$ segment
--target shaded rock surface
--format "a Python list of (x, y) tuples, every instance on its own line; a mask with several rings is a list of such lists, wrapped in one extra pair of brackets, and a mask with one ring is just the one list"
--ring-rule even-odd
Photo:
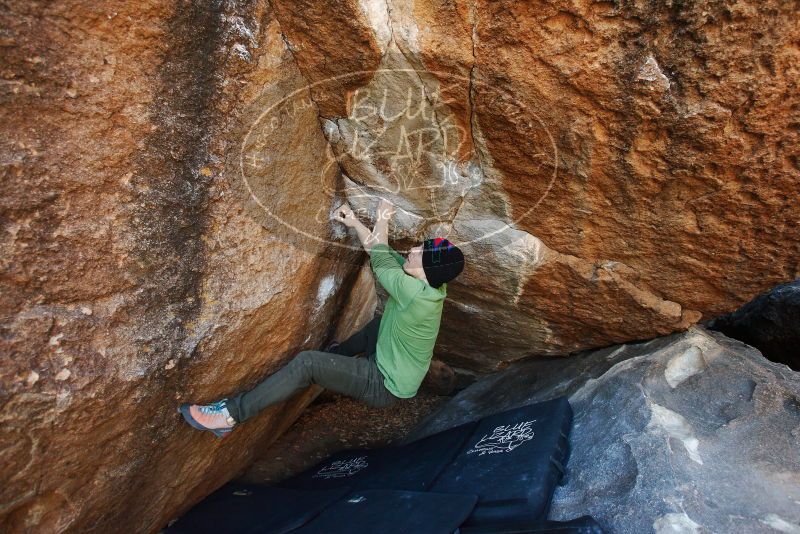
[(800, 528), (800, 375), (784, 365), (767, 361), (756, 349), (696, 325), (687, 331), (649, 341), (583, 352), (565, 360), (533, 360), (514, 363), (505, 370), (483, 378), (435, 410), (410, 433), (405, 442), (503, 410), (564, 395), (568, 396), (574, 411), (574, 424), (570, 439), (572, 451), (565, 484), (556, 490), (549, 518), (568, 519), (589, 513), (610, 531), (619, 533), (714, 532), (792, 532)]
[(757, 348), (764, 356), (773, 361), (786, 364), (796, 371), (800, 371), (800, 279), (789, 283), (780, 285), (757, 297), (734, 312), (716, 318), (708, 322), (706, 326)]
[(357, 448), (376, 448), (386, 446), (403, 439), (405, 435), (436, 407), (450, 398), (423, 391), (413, 398), (401, 400), (391, 407), (383, 409), (369, 407), (352, 399), (328, 392), (321, 394), (298, 419), (289, 430), (268, 447), (258, 452), (258, 457), (238, 479), (243, 482), (266, 484), (273, 484), (296, 475), (341, 450)]

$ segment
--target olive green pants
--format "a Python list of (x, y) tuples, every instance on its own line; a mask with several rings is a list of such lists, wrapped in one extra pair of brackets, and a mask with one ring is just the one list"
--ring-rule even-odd
[[(358, 399), (373, 407), (386, 407), (398, 400), (384, 385), (384, 377), (378, 368), (375, 360), (377, 339), (381, 316), (377, 316), (361, 329), (330, 352), (307, 350), (299, 352), (285, 367), (268, 377), (252, 389), (227, 400), (225, 404), (232, 417), (238, 422), (242, 422), (254, 416), (265, 407), (288, 398), (311, 384), (316, 384), (341, 394)], [(361, 358), (355, 357), (362, 353), (366, 355)]]

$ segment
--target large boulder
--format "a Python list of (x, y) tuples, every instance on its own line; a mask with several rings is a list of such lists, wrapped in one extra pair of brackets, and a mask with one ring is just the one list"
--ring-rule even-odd
[(436, 356), (463, 378), (530, 355), (555, 355), (672, 332), (729, 310), (799, 272), (796, 234), (798, 169), (797, 10), (775, 0), (753, 7), (702, 2), (668, 8), (650, 4), (489, 2), (301, 1), (272, 0), (97, 2), (13, 0), (0, 13), (2, 64), (0, 232), (0, 474), (0, 529), (46, 531), (153, 531), (230, 478), (252, 458), (254, 444), (274, 439), (319, 391), (313, 390), (269, 411), (221, 443), (182, 424), (174, 409), (181, 400), (212, 400), (252, 385), (303, 350), (354, 330), (376, 305), (362, 269), (364, 256), (352, 234), (330, 223), (331, 210), (347, 199), (370, 224), (379, 195), (389, 197), (399, 206), (391, 234), (398, 249), (438, 233), (463, 246), (469, 263), (459, 280), (451, 284)]
[[(334, 259), (326, 243), (295, 245), (268, 232), (258, 217), (267, 215), (242, 201), (239, 167), (229, 162), (250, 131), (257, 136), (268, 126), (252, 120), (252, 105), (260, 106), (265, 86), (303, 83), (273, 15), (265, 2), (193, 3), (151, 2), (19, 2), (8, 3), (0, 13), (2, 59), (2, 228), (0, 248), (0, 532), (152, 532), (235, 475), (292, 422), (319, 391), (319, 387), (267, 411), (222, 442), (185, 424), (175, 410), (181, 401), (211, 401), (249, 386), (281, 367), (300, 350), (319, 347), (342, 317), (342, 335), (364, 323), (375, 307), (369, 278), (354, 285), (362, 256), (346, 250)], [(329, 183), (338, 179), (335, 169), (324, 170), (319, 158), (326, 144), (313, 107), (295, 113), (292, 132), (301, 146), (284, 168), (289, 177), (314, 169)], [(325, 192), (315, 185), (285, 179), (282, 194), (303, 202), (282, 202), (281, 217), (299, 219), (319, 233), (331, 233), (330, 223), (314, 219)], [(266, 142), (285, 144), (288, 138), (267, 137)], [(356, 292), (341, 311), (351, 287)]]
[(392, 235), (401, 250), (435, 234), (447, 236), (467, 252), (467, 266), (459, 281), (451, 284), (437, 352), (450, 364), (480, 370), (496, 369), (498, 362), (536, 354), (564, 355), (574, 351), (670, 333), (734, 309), (775, 284), (795, 278), (800, 272), (800, 252), (795, 230), (800, 218), (800, 205), (794, 200), (800, 183), (798, 61), (795, 43), (800, 36), (800, 13), (789, 4), (773, 1), (755, 7), (706, 1), (670, 6), (658, 3), (461, 1), (401, 2), (395, 0), (294, 2), (274, 0), (277, 16), (300, 69), (313, 86), (331, 151), (327, 157), (344, 172), (342, 192), (367, 220), (374, 220), (375, 196), (389, 196), (399, 207)]
[(437, 409), (406, 437), (408, 441), (507, 409), (564, 395), (568, 396), (575, 415), (570, 439), (571, 451), (565, 484), (556, 490), (549, 518), (564, 520), (591, 513), (609, 532), (628, 534), (687, 532), (796, 532), (800, 524), (800, 375), (786, 366), (766, 360), (756, 349), (699, 326), (693, 326), (686, 332), (641, 342), (582, 352), (568, 359), (528, 360), (513, 363), (507, 368), (480, 380)]

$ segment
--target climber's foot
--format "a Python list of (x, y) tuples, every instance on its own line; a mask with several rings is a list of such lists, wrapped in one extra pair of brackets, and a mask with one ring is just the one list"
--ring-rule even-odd
[(225, 437), (235, 427), (236, 422), (230, 415), (225, 405), (225, 399), (213, 403), (208, 405), (198, 405), (185, 403), (180, 406), (179, 411), (190, 425), (197, 429), (211, 431), (218, 437)]

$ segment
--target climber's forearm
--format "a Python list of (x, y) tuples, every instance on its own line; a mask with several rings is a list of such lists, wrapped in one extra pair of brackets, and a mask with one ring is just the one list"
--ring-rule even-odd
[(374, 228), (372, 233), (373, 235), (373, 240), (372, 245), (379, 244), (379, 243), (388, 245), (388, 219), (384, 218), (380, 218), (380, 215), (377, 220)]
[(382, 210), (380, 205), (376, 213), (376, 222), (373, 231), (375, 242), (374, 244), (380, 243), (388, 245), (388, 224), (393, 212), (389, 209)]
[(354, 228), (364, 249), (370, 254), (372, 247), (378, 244), (384, 244), (388, 246), (388, 223), (394, 212), (394, 208), (390, 203), (387, 209), (386, 204), (383, 200), (376, 213), (376, 223), (371, 231), (355, 217), (354, 219), (350, 227)]
[(372, 246), (376, 244), (377, 242), (373, 234), (364, 224), (357, 220), (356, 220), (351, 227), (355, 230), (364, 249), (369, 253)]

